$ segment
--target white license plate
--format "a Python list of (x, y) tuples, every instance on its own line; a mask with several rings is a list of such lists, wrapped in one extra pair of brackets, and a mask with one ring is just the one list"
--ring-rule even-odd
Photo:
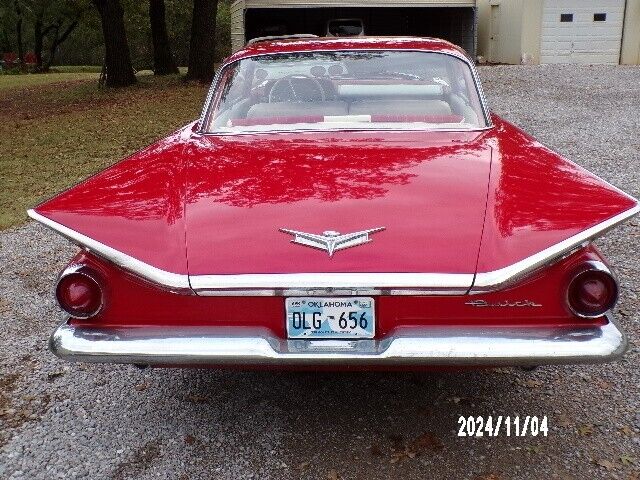
[(375, 334), (375, 310), (374, 299), (370, 297), (292, 297), (286, 299), (286, 322), (288, 339), (360, 339), (373, 338)]

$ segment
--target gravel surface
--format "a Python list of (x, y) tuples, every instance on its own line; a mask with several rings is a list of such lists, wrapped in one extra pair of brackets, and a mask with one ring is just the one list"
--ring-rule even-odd
[[(346, 374), (314, 373), (224, 372), (209, 370), (140, 370), (127, 366), (69, 364), (58, 360), (47, 351), (47, 336), (62, 318), (50, 294), (55, 275), (74, 251), (67, 243), (32, 223), (0, 234), (0, 413), (0, 479), (106, 478), (117, 479), (301, 478), (316, 479), (392, 478), (509, 479), (570, 479), (605, 478), (636, 479), (640, 476), (640, 262), (640, 230), (637, 218), (598, 242), (617, 269), (623, 288), (617, 315), (631, 339), (631, 350), (620, 363), (598, 366), (544, 367), (530, 373), (515, 369), (458, 373), (368, 373)], [(536, 67), (504, 66), (480, 68), (491, 108), (521, 126), (548, 145), (640, 198), (640, 67)], [(457, 438), (458, 415), (547, 415), (550, 429), (548, 437)]]

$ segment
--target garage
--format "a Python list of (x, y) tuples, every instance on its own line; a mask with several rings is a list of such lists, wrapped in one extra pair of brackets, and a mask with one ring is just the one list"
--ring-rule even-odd
[(476, 51), (476, 0), (417, 0), (400, 2), (376, 1), (355, 1), (347, 2), (335, 0), (310, 1), (288, 0), (238, 0), (231, 5), (231, 19), (232, 46), (234, 51), (240, 49), (247, 41), (257, 37), (277, 35), (310, 34), (321, 36), (327, 35), (330, 22), (339, 19), (361, 22), (365, 35), (407, 35), (443, 38), (464, 48), (473, 57)]
[(618, 64), (623, 31), (625, 0), (595, 0), (587, 2), (583, 0), (545, 0), (542, 21), (540, 63), (576, 63), (599, 64)]
[(482, 61), (493, 63), (522, 64), (640, 64), (640, 0), (477, 0), (478, 36), (478, 53)]

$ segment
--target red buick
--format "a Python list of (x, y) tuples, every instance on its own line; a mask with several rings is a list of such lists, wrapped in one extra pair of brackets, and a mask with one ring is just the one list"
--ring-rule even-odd
[(81, 247), (59, 277), (55, 296), (69, 318), (53, 332), (49, 346), (56, 355), (67, 360), (165, 366), (218, 366), (383, 369), (606, 362), (623, 355), (627, 340), (611, 313), (619, 293), (617, 280), (593, 240), (640, 211), (638, 201), (544, 146), (524, 132), (489, 111), (473, 62), (456, 46), (435, 38), (299, 38), (256, 41), (226, 60), (213, 84), (199, 119), (28, 212), (30, 216)]

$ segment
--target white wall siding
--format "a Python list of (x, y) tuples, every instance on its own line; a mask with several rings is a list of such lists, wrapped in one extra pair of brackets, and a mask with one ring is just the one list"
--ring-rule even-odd
[(243, 48), (245, 44), (244, 15), (245, 4), (244, 0), (238, 0), (231, 5), (230, 12), (230, 21), (231, 41), (232, 51), (235, 52)]

